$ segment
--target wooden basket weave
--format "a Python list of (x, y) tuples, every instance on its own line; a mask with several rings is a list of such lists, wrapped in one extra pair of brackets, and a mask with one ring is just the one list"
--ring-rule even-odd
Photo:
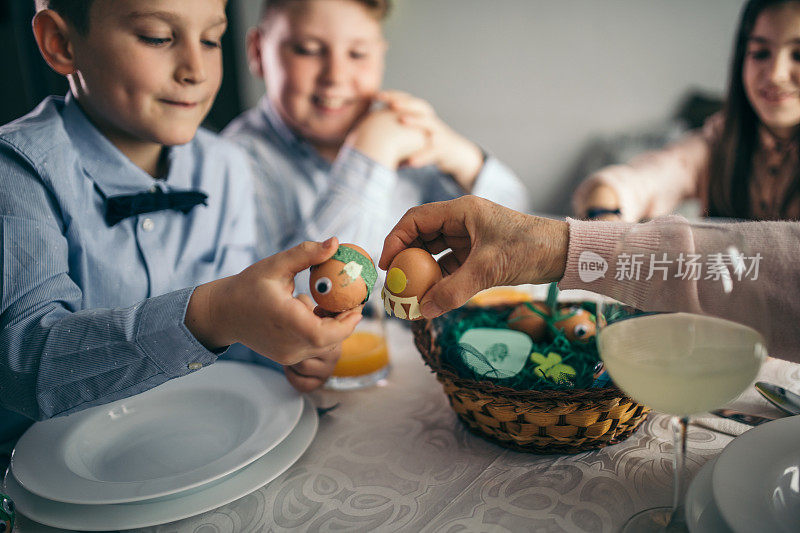
[(524, 452), (570, 454), (604, 447), (625, 440), (645, 420), (650, 409), (636, 402), (613, 385), (601, 388), (563, 391), (523, 391), (499, 386), (488, 380), (477, 381), (460, 377), (452, 368), (441, 363), (441, 349), (436, 340), (437, 331), (432, 322), (423, 319), (412, 324), (415, 344), (426, 363), (432, 370), (443, 387), (453, 409), (470, 430), (503, 446)]

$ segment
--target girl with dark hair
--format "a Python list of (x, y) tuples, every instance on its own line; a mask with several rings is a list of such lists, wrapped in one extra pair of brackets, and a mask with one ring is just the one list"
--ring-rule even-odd
[(724, 109), (707, 120), (704, 127), (663, 150), (643, 154), (627, 164), (607, 167), (590, 176), (577, 190), (573, 199), (574, 211), (582, 217), (636, 221), (670, 213), (683, 199), (700, 198), (706, 216), (758, 220), (800, 220), (800, 162), (798, 158), (800, 123), (800, 0), (751, 0), (744, 5), (735, 40), (727, 98)]

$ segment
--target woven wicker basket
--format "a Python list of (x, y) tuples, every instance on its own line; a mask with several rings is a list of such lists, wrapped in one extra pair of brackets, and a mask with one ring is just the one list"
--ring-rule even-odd
[(423, 319), (412, 324), (415, 344), (427, 365), (431, 368), (442, 385), (453, 409), (470, 430), (503, 446), (524, 452), (570, 454), (603, 447), (620, 442), (632, 434), (648, 415), (649, 408), (634, 401), (615, 386), (601, 388), (564, 391), (522, 391), (496, 385), (488, 380), (478, 381), (462, 378), (451, 367), (441, 364), (441, 347), (436, 342), (437, 331), (433, 323)]

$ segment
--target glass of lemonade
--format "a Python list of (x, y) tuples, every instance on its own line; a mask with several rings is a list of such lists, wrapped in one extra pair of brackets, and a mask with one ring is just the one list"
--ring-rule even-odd
[(326, 383), (325, 387), (334, 390), (350, 390), (359, 389), (375, 385), (388, 376), (390, 369), (389, 355), (386, 337), (386, 326), (383, 311), (383, 304), (380, 298), (380, 291), (374, 291), (364, 307), (362, 319), (356, 327), (354, 333), (343, 342), (341, 355), (332, 375)]
[(683, 506), (684, 471), (686, 442), (686, 429), (690, 415), (714, 409), (735, 398), (753, 382), (767, 354), (764, 340), (758, 332), (744, 325), (714, 317), (687, 313), (662, 313), (636, 314), (621, 309), (622, 305), (605, 303), (602, 314), (607, 318), (598, 335), (598, 348), (609, 374), (617, 385), (636, 400), (658, 411), (674, 415), (672, 426), (675, 445), (673, 505), (644, 510), (631, 517), (623, 528), (622, 532), (659, 531), (681, 531), (686, 529)]

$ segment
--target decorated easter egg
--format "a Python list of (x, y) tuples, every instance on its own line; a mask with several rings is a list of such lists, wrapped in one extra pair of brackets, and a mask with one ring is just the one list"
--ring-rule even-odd
[(509, 328), (528, 334), (532, 340), (538, 342), (545, 339), (547, 332), (547, 324), (545, 318), (535, 311), (537, 310), (544, 315), (550, 316), (550, 312), (546, 305), (540, 302), (527, 302), (517, 306), (512, 312), (507, 321)]
[(560, 313), (568, 315), (564, 318), (553, 323), (553, 326), (557, 329), (562, 330), (567, 338), (573, 342), (587, 342), (596, 335), (596, 326), (593, 315), (584, 309), (578, 306), (574, 306), (566, 309), (562, 309)]
[(440, 267), (431, 254), (421, 248), (408, 248), (395, 256), (387, 272), (382, 296), (387, 313), (404, 319), (413, 320), (421, 319), (422, 315), (419, 308), (419, 302), (428, 289), (442, 278)]
[(312, 296), (320, 308), (333, 313), (339, 313), (353, 308), (367, 301), (377, 278), (377, 272), (370, 256), (359, 246), (352, 244), (341, 244), (333, 257), (322, 263), (311, 267), (310, 278), (310, 287)]

